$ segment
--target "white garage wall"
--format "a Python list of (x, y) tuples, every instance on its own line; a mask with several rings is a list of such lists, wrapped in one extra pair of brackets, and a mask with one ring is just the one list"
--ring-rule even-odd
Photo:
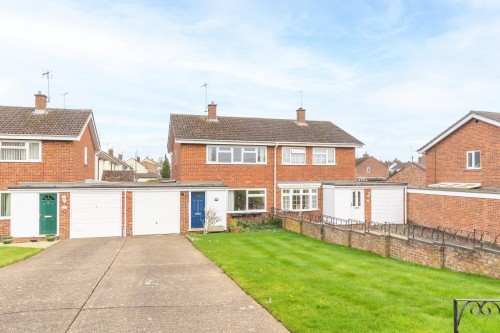
[(39, 236), (39, 194), (31, 192), (29, 193), (15, 192), (11, 192), (11, 235), (14, 237), (34, 237)]
[(372, 210), (371, 208), (372, 221), (381, 223), (385, 222), (390, 223), (404, 223), (404, 188), (373, 188), (372, 191)]
[(221, 221), (216, 225), (226, 228), (227, 222), (227, 202), (228, 190), (207, 190), (206, 193), (205, 205), (206, 209), (213, 208), (218, 214), (221, 218)]
[(324, 186), (323, 189), (323, 215), (334, 217), (335, 217), (335, 197), (334, 192), (335, 194), (335, 188), (331, 187), (328, 187)]
[(164, 190), (152, 190), (148, 191), (133, 191), (133, 235), (171, 234), (176, 234), (180, 233), (180, 191)]

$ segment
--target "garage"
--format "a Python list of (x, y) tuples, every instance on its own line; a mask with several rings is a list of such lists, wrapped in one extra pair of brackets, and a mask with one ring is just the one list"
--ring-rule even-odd
[(70, 208), (71, 212), (70, 233), (70, 238), (103, 237), (122, 236), (121, 223), (121, 191), (99, 191), (87, 190), (84, 192), (72, 192), (70, 197), (71, 203)]
[(134, 191), (133, 196), (133, 235), (177, 234), (180, 233), (180, 191), (156, 190), (148, 191)]

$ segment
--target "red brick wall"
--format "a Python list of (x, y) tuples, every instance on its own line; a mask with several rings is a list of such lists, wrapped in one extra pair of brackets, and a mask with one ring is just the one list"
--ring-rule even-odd
[[(175, 143), (173, 149), (172, 162), (173, 178), (178, 181), (189, 182), (220, 181), (226, 184), (231, 188), (260, 188), (267, 189), (267, 205), (268, 209), (274, 206), (274, 147), (267, 147), (267, 165), (211, 164), (206, 163), (206, 145), (179, 144)], [(355, 148), (336, 148), (336, 165), (322, 166), (312, 165), (312, 147), (306, 147), (306, 165), (281, 165), (282, 158), (281, 147), (277, 147), (277, 181), (310, 181), (333, 180), (355, 180), (354, 160)], [(280, 207), (280, 196), (277, 201), (277, 206)], [(319, 205), (321, 206), (321, 198), (318, 194)]]
[(366, 221), (370, 222), (371, 220), (372, 213), (371, 196), (371, 192), (372, 192), (370, 188), (365, 188), (364, 191), (364, 203), (365, 217), (364, 221), (366, 222)]
[[(59, 239), (70, 239), (70, 216), (71, 198), (69, 192), (60, 192), (59, 195), (59, 204), (58, 202), (59, 210)], [(62, 197), (66, 195), (66, 203), (62, 203)], [(63, 206), (66, 206), (66, 209), (63, 209)]]
[[(382, 178), (386, 179), (389, 175), (388, 167), (374, 157), (371, 156), (355, 167), (356, 177), (373, 178)], [(368, 167), (370, 167), (370, 173), (366, 172)]]
[[(500, 128), (490, 124), (472, 119), (467, 123), (426, 152), (426, 159), (427, 175), (426, 180), (427, 184), (431, 184), (443, 182), (475, 182), (482, 183), (482, 187), (500, 187), (500, 139)], [(466, 151), (481, 150), (481, 170), (466, 170)]]
[(6, 220), (0, 220), (0, 237), (3, 236), (10, 235), (10, 219)]
[(126, 236), (132, 236), (133, 213), (133, 193), (131, 192), (127, 192), (126, 195), (126, 200), (125, 197), (125, 191), (123, 191), (122, 194), (122, 231), (123, 229), (124, 222), (126, 225)]
[(429, 190), (429, 194), (424, 194), (408, 193), (408, 222), (435, 228), (439, 226), (471, 231), (474, 229), (486, 230), (500, 233), (500, 199), (494, 199), (463, 197), (440, 195), (432, 195)]
[(389, 182), (406, 183), (410, 186), (419, 187), (426, 187), (426, 171), (419, 167), (413, 164), (411, 164), (406, 167), (394, 175), (390, 177), (387, 181)]
[(189, 228), (189, 204), (190, 196), (188, 191), (181, 191), (180, 198), (180, 230), (181, 234), (185, 234), (188, 232)]
[[(94, 179), (95, 150), (91, 138), (90, 131), (87, 127), (80, 141), (76, 142), (66, 141), (42, 141), (42, 162), (0, 162), (0, 190), (5, 190), (10, 186), (17, 185), (22, 182), (65, 182), (82, 181), (86, 179)], [(84, 146), (88, 147), (88, 166), (83, 164)]]

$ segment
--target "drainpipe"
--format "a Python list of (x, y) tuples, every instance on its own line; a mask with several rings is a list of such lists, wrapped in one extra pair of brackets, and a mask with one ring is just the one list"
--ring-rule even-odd
[(407, 186), (405, 186), (404, 189), (404, 224), (407, 224), (407, 213), (408, 199)]
[(274, 193), (273, 197), (274, 201), (273, 206), (274, 204), (274, 208), (277, 208), (277, 168), (276, 161), (277, 163), (277, 155), (276, 157), (278, 143), (276, 141), (274, 148)]

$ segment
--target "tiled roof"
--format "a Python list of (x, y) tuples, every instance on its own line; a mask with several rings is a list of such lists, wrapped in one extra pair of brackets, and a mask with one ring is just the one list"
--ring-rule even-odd
[(355, 161), (356, 166), (357, 166), (367, 160), (370, 156), (366, 156), (368, 157), (364, 157), (356, 158)]
[(192, 115), (171, 114), (170, 124), (174, 139), (179, 140), (239, 141), (270, 142), (305, 143), (323, 143), (362, 146), (361, 142), (337, 126), (328, 121), (306, 121), (307, 126), (299, 125), (295, 120), (285, 119), (254, 118), (234, 117), (217, 117), (218, 121), (208, 121), (206, 116)]
[(79, 136), (87, 122), (91, 116), (92, 110), (70, 109), (48, 109), (44, 114), (35, 114), (33, 107), (0, 106), (0, 135), (36, 135), (59, 136)]
[(109, 154), (103, 151), (98, 151), (96, 155), (102, 160), (106, 160), (113, 163), (124, 166), (125, 167), (128, 169), (132, 168), (128, 165), (128, 164), (116, 157)]
[(102, 174), (102, 181), (115, 182), (133, 182), (134, 180), (134, 171), (132, 170), (104, 170)]
[(441, 139), (446, 136), (445, 134), (457, 126), (461, 126), (460, 124), (468, 119), (474, 118), (475, 115), (490, 119), (491, 120), (498, 123), (498, 126), (500, 126), (500, 112), (476, 111), (473, 110), (468, 113), (439, 134), (423, 146), (417, 150), (418, 152), (425, 153), (425, 151), (431, 147), (435, 144)]

